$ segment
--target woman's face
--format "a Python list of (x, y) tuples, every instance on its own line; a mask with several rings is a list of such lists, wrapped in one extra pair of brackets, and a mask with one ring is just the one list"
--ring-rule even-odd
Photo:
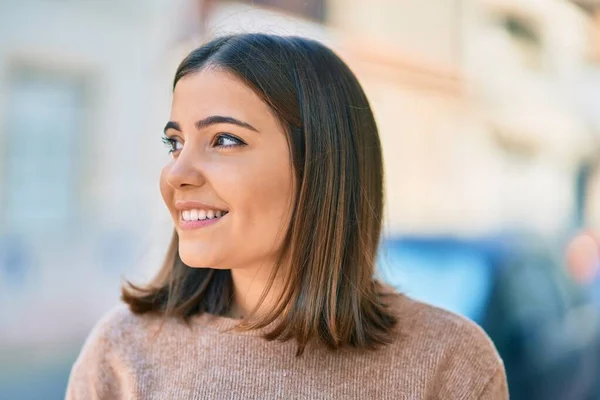
[(288, 227), (293, 194), (293, 173), (285, 131), (271, 109), (248, 87), (230, 73), (212, 68), (185, 76), (175, 86), (170, 119), (165, 128), (165, 140), (173, 159), (162, 169), (160, 183), (162, 196), (172, 216), (179, 239), (179, 254), (184, 263), (193, 267), (206, 267), (224, 269), (247, 268), (273, 262), (278, 254), (283, 236)]

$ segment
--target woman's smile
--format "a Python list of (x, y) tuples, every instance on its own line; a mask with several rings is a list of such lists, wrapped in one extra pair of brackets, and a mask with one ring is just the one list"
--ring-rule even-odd
[(192, 209), (194, 210), (185, 211), (181, 212), (180, 216), (180, 220), (179, 227), (183, 230), (188, 230), (197, 229), (213, 225), (221, 220), (227, 215), (227, 211), (223, 213), (220, 211), (213, 212), (212, 210), (200, 210)]
[(211, 226), (222, 220), (229, 212), (228, 209), (216, 207), (199, 202), (193, 201), (181, 201), (175, 203), (175, 207), (179, 212), (179, 223), (178, 225), (181, 230), (193, 230)]

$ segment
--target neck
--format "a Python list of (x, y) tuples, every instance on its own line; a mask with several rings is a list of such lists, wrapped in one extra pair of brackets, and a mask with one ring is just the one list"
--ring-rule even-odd
[[(256, 268), (251, 268), (231, 269), (233, 283), (234, 301), (230, 311), (230, 317), (235, 318), (242, 318), (249, 315), (255, 308), (258, 304), (264, 290), (268, 287), (270, 276), (274, 266), (269, 266), (263, 265)], [(281, 288), (277, 276), (264, 300), (254, 315), (258, 317), (266, 314), (275, 307)]]

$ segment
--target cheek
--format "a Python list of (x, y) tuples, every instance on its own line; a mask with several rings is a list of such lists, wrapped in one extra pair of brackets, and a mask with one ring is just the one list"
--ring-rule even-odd
[(226, 173), (221, 172), (218, 179), (212, 185), (217, 193), (224, 199), (234, 212), (232, 222), (232, 235), (236, 237), (237, 246), (242, 246), (262, 252), (277, 245), (279, 236), (283, 236), (289, 223), (293, 193), (293, 183), (291, 167), (286, 156), (276, 160), (271, 157), (260, 157), (252, 162), (231, 170)]
[(243, 192), (243, 207), (247, 226), (244, 228), (254, 232), (258, 240), (264, 241), (266, 245), (272, 243), (278, 233), (284, 233), (288, 225), (293, 195), (290, 165), (283, 163), (274, 163), (270, 165), (266, 163), (258, 166), (257, 171), (251, 176), (246, 176), (244, 185), (247, 189)]
[(267, 167), (263, 168), (257, 166), (241, 168), (223, 175), (212, 185), (217, 193), (225, 200), (238, 216), (247, 219), (253, 219), (262, 220), (266, 218), (275, 216), (279, 217), (287, 211), (292, 198), (291, 181), (291, 173), (284, 168)]

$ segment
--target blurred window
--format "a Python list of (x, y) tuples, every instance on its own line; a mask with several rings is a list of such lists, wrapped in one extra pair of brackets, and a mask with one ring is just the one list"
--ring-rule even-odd
[(542, 56), (543, 44), (541, 35), (538, 27), (535, 22), (527, 18), (509, 13), (510, 14), (501, 14), (498, 19), (501, 26), (508, 34), (517, 50), (524, 65), (534, 70), (540, 70), (542, 67)]
[(83, 83), (80, 78), (34, 69), (18, 69), (9, 74), (9, 91), (7, 99), (7, 110), (3, 136), (4, 190), (4, 219), (9, 230), (42, 230), (46, 228), (55, 229), (69, 223), (76, 205), (76, 190), (78, 167), (77, 158), (78, 142), (81, 137), (81, 127), (83, 116)]
[[(0, 288), (3, 284), (7, 284), (9, 289), (10, 287), (21, 288), (25, 285), (31, 265), (29, 254), (27, 247), (21, 238), (14, 236), (0, 236)], [(4, 291), (8, 287), (3, 287)]]
[(514, 37), (518, 40), (521, 41), (530, 43), (536, 46), (540, 46), (540, 39), (534, 27), (524, 19), (512, 15), (508, 15), (503, 18), (503, 23), (507, 31)]
[(295, 14), (322, 22), (325, 20), (326, 2), (325, 0), (253, 0), (249, 2), (258, 6), (264, 6), (281, 10)]

